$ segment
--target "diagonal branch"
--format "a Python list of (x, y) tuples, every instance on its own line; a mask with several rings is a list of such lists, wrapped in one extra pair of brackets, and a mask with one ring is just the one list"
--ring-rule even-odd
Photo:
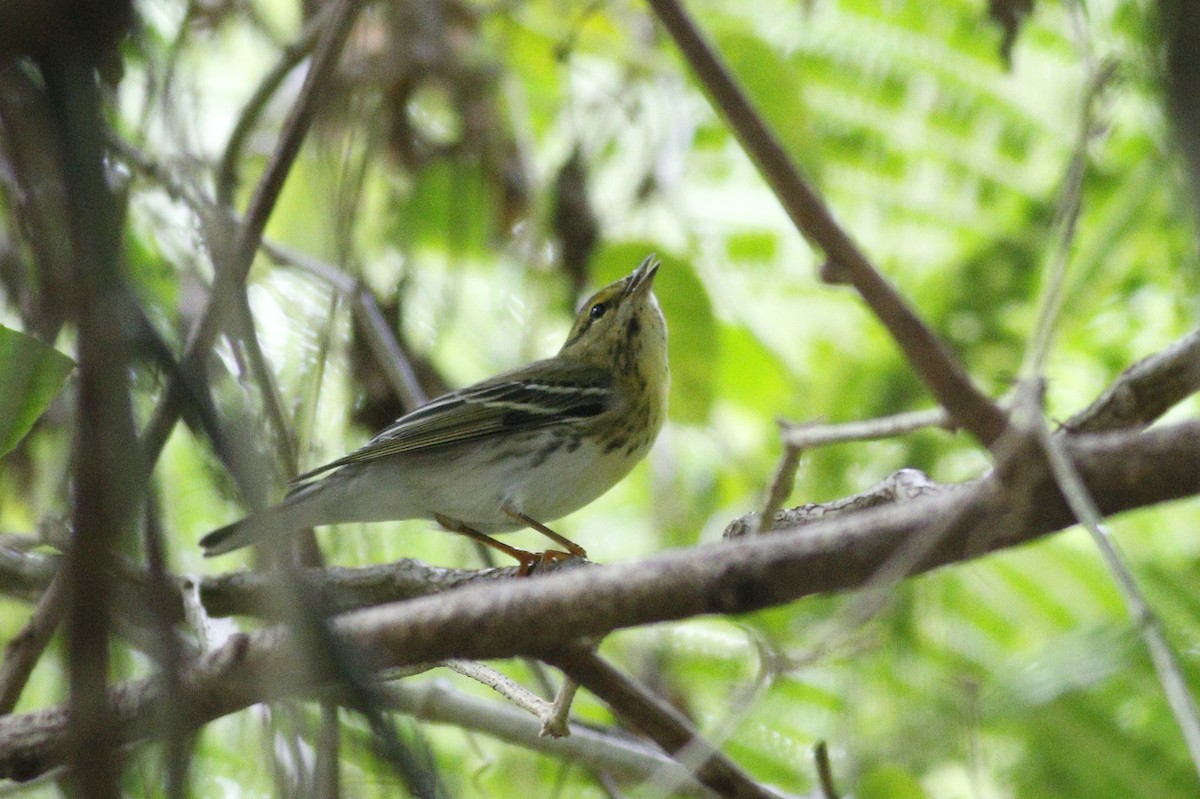
[(1195, 330), (1164, 349), (1131, 365), (1092, 403), (1063, 424), (1067, 431), (1078, 433), (1141, 427), (1150, 424), (1184, 399), (1200, 390), (1200, 330)]
[[(679, 712), (601, 658), (589, 648), (572, 647), (550, 656), (548, 660), (609, 705), (617, 716), (648, 735), (667, 751), (678, 757), (682, 753), (694, 754), (698, 765), (695, 770), (697, 777), (721, 796), (749, 799), (773, 799), (777, 795), (756, 784), (745, 772), (699, 735)], [(687, 766), (691, 758), (683, 758)]]
[(26, 684), (35, 666), (45, 651), (62, 617), (65, 596), (64, 573), (60, 570), (48, 585), (24, 628), (10, 640), (5, 648), (3, 661), (0, 665), (0, 715), (11, 713), (15, 707)]
[(809, 186), (780, 143), (677, 0), (647, 0), (652, 7), (794, 223), (797, 229), (824, 252), (836, 269), (852, 284), (895, 340), (918, 375), (959, 426), (971, 432), (988, 447), (992, 445), (1006, 426), (1005, 414), (975, 386), (945, 344), (928, 328), (837, 222), (820, 196)]
[[(233, 243), (230, 256), (217, 271), (210, 302), (203, 316), (189, 337), (182, 362), (183, 371), (187, 372), (202, 363), (221, 328), (226, 313), (237, 292), (241, 291), (262, 239), (264, 229), (315, 115), (318, 102), (332, 80), (334, 69), (360, 6), (359, 0), (339, 0), (316, 52), (300, 94), (285, 123), (281, 137), (264, 174), (257, 185), (242, 224)], [(149, 468), (157, 458), (178, 417), (185, 392), (178, 380), (171, 380), (142, 438)]]

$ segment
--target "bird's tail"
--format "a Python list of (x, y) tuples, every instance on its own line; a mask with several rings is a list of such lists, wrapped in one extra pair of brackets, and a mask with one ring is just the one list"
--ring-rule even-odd
[(287, 522), (288, 514), (282, 513), (276, 508), (258, 513), (208, 533), (199, 542), (205, 557), (212, 557), (233, 551), (257, 542), (284, 535), (294, 531)]
[(246, 546), (256, 540), (253, 532), (254, 524), (251, 516), (213, 531), (204, 536), (199, 543), (202, 548), (205, 558), (227, 553)]

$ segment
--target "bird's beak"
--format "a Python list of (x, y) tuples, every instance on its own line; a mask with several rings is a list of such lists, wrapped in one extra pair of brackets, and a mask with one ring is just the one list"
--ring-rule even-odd
[(645, 258), (629, 277), (629, 281), (626, 290), (626, 294), (642, 294), (650, 290), (655, 276), (661, 263), (653, 253)]

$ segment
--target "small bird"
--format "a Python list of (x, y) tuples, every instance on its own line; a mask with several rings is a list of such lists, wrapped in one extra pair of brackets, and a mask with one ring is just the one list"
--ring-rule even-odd
[[(318, 525), (428, 518), (517, 558), (525, 572), (547, 557), (587, 556), (582, 548), (545, 526), (595, 500), (622, 479), (648, 453), (664, 422), (669, 384), (666, 323), (651, 287), (660, 264), (652, 254), (627, 276), (597, 291), (582, 307), (563, 346), (555, 356), (520, 367), (433, 400), (396, 421), (356, 451), (296, 478), (291, 491), (281, 503), (206, 535), (199, 543), (208, 557)], [(568, 550), (535, 555), (495, 540), (490, 534), (535, 528)]]

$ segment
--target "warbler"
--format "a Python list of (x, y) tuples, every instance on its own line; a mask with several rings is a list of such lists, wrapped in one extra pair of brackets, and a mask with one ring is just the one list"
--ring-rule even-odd
[(204, 536), (200, 543), (207, 557), (225, 553), (258, 541), (321, 525), (425, 518), (493, 546), (519, 560), (525, 569), (547, 554), (535, 555), (492, 539), (490, 535), (532, 526), (565, 547), (571, 555), (587, 555), (583, 549), (544, 526), (594, 501), (622, 479), (648, 453), (664, 422), (669, 382), (666, 324), (652, 287), (660, 262), (651, 254), (629, 275), (599, 290), (584, 303), (562, 348), (555, 356), (525, 365), (433, 400), (396, 421), (356, 451), (298, 477), (283, 502)]

